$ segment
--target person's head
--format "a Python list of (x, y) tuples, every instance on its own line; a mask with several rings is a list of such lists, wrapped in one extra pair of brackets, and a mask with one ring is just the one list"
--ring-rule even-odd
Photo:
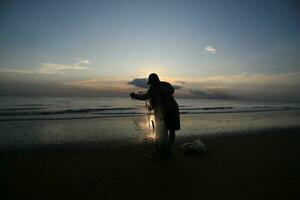
[(150, 85), (148, 84), (152, 85), (151, 84), (159, 83), (160, 81), (158, 75), (155, 73), (151, 73), (148, 78), (148, 80), (147, 84)]

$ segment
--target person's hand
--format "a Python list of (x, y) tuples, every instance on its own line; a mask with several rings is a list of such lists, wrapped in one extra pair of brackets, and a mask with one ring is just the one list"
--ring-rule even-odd
[(130, 92), (130, 96), (133, 100), (134, 99), (136, 94), (133, 92), (131, 94)]

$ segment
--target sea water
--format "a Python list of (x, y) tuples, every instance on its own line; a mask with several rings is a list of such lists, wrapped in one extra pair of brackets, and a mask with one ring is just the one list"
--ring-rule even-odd
[[(145, 102), (123, 97), (104, 98), (102, 97), (0, 97), (0, 148), (8, 146), (19, 146), (39, 144), (53, 144), (62, 143), (127, 140), (140, 141), (148, 137), (147, 132), (151, 132), (151, 126), (148, 126), (148, 113), (145, 106)], [(274, 102), (230, 100), (188, 99), (184, 99), (176, 98), (180, 108), (181, 126), (181, 130), (177, 132), (177, 136), (202, 135), (223, 133), (230, 132), (241, 132), (262, 129), (300, 126), (300, 102)]]

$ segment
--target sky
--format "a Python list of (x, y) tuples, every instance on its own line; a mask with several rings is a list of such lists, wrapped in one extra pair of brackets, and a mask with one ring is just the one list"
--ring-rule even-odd
[(177, 90), (175, 94), (179, 97), (202, 98), (234, 98), (284, 100), (300, 100), (300, 57), (300, 5), (297, 1), (255, 0), (251, 1), (243, 0), (148, 0), (121, 0), (99, 1), (62, 0), (58, 1), (0, 0), (0, 95), (84, 96), (127, 96), (128, 92), (146, 89), (145, 82), (149, 73), (156, 72), (163, 80), (171, 82)]

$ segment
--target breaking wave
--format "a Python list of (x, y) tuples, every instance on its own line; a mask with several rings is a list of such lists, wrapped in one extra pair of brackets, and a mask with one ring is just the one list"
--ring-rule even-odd
[[(116, 117), (126, 117), (133, 116), (144, 115), (148, 112), (142, 107), (107, 107), (95, 108), (73, 109), (49, 110), (44, 107), (25, 107), (23, 108), (4, 108), (0, 109), (0, 121), (9, 121), (32, 120), (52, 120), (75, 119), (91, 119), (95, 118)], [(212, 113), (210, 114), (219, 113), (231, 113), (262, 112), (273, 111), (296, 110), (300, 110), (300, 107), (292, 107), (284, 106), (280, 107), (264, 106), (240, 107), (227, 106), (221, 107), (222, 106), (210, 107), (200, 107), (184, 106), (180, 106), (180, 114), (201, 114)]]

